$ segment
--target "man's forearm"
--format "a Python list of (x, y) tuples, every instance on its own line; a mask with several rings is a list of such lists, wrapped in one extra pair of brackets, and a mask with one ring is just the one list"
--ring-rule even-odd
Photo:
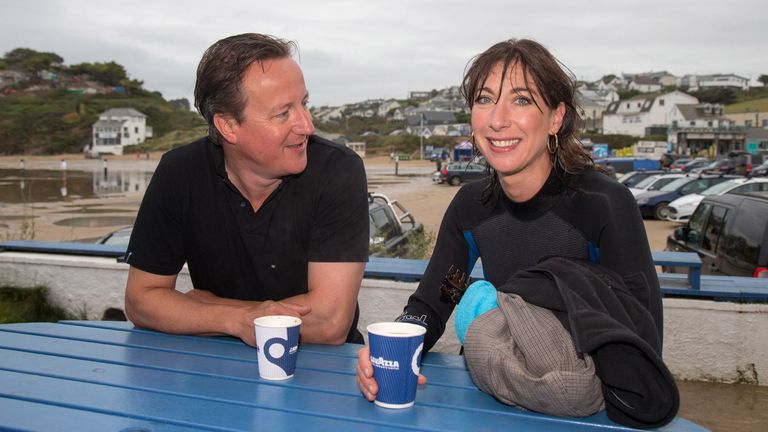
[(229, 304), (214, 303), (202, 300), (175, 290), (166, 288), (159, 288), (143, 289), (139, 295), (131, 295), (130, 287), (126, 294), (126, 312), (130, 320), (138, 326), (165, 332), (180, 334), (209, 335), (220, 334), (235, 335), (235, 327), (232, 319), (237, 313), (236, 306)]

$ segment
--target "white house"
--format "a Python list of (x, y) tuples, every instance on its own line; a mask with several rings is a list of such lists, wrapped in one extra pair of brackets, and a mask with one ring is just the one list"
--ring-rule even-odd
[(749, 79), (732, 74), (715, 74), (713, 75), (686, 75), (681, 82), (681, 86), (687, 86), (692, 91), (708, 88), (732, 88), (744, 90), (749, 90)]
[(679, 91), (674, 91), (669, 93), (653, 96), (645, 96), (641, 95), (627, 100), (622, 100), (611, 103), (603, 114), (603, 134), (621, 134), (641, 137), (645, 135), (646, 128), (653, 126), (667, 126), (671, 124), (670, 111), (678, 104), (695, 104), (699, 102), (697, 98)]
[(85, 149), (86, 156), (95, 157), (105, 154), (122, 155), (125, 146), (144, 143), (146, 138), (152, 136), (152, 128), (146, 125), (146, 115), (132, 108), (114, 108), (101, 113), (98, 120), (92, 127), (92, 142)]
[(649, 77), (643, 76), (638, 76), (632, 80), (628, 86), (629, 90), (636, 90), (642, 93), (650, 93), (659, 91), (662, 89), (662, 85), (655, 80)]
[(378, 117), (385, 118), (390, 111), (396, 110), (400, 107), (400, 103), (395, 100), (389, 100), (381, 103), (377, 109), (377, 113)]

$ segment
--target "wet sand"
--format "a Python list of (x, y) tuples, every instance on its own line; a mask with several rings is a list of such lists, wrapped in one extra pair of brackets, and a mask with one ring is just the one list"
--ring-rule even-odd
[[(87, 216), (135, 216), (142, 195), (131, 193), (116, 193), (97, 198), (80, 199), (73, 197), (54, 203), (0, 204), (0, 240), (18, 238), (24, 220), (34, 220), (34, 238), (39, 240), (66, 241), (96, 239), (125, 225), (90, 226), (80, 227), (55, 225), (63, 219)], [(681, 393), (681, 407), (679, 415), (714, 431), (768, 431), (768, 387), (743, 384), (724, 384), (680, 381), (678, 385)], [(395, 164), (386, 157), (366, 158), (366, 166), (376, 174), (369, 174), (369, 190), (383, 193), (399, 201), (423, 223), (426, 230), (436, 234), (443, 214), (458, 188), (445, 185), (433, 185), (429, 174), (436, 166), (426, 161), (399, 161), (399, 172), (405, 175), (394, 177)], [(25, 169), (60, 169), (62, 157), (66, 160), (68, 170), (94, 171), (103, 169), (103, 161), (85, 159), (80, 155), (25, 157)], [(108, 158), (107, 167), (111, 170), (153, 171), (161, 154), (154, 153), (148, 160), (131, 155)], [(644, 221), (651, 250), (663, 250), (668, 235), (679, 225), (670, 222)], [(0, 157), (0, 168), (19, 168), (19, 156), (11, 157)], [(407, 175), (419, 171), (420, 175)], [(34, 219), (23, 219), (29, 215)]]

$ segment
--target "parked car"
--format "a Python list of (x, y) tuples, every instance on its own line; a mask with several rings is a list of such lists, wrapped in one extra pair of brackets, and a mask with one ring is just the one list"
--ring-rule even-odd
[(456, 162), (445, 165), (440, 171), (433, 174), (432, 180), (436, 183), (447, 183), (454, 186), (457, 186), (463, 183), (474, 181), (486, 177), (487, 169), (487, 165), (483, 159), (479, 162)]
[[(702, 260), (702, 273), (716, 275), (739, 276), (768, 277), (768, 192), (753, 192), (745, 194), (731, 194), (706, 196), (685, 226), (677, 229), (668, 237), (666, 250), (671, 251), (696, 252)], [(674, 271), (677, 269), (664, 269), (664, 271)]]
[(641, 213), (644, 218), (653, 218), (661, 220), (666, 219), (668, 212), (668, 204), (679, 197), (693, 193), (698, 193), (714, 185), (737, 177), (733, 176), (703, 175), (689, 175), (675, 180), (666, 185), (657, 191), (649, 191), (641, 194), (636, 197), (637, 203)]
[(668, 207), (668, 212), (667, 219), (676, 222), (686, 222), (699, 204), (706, 196), (715, 195), (722, 195), (728, 193), (744, 193), (758, 191), (768, 191), (768, 178), (756, 178), (752, 179), (740, 178), (736, 178), (715, 185), (699, 193), (695, 193), (683, 196), (671, 202)]
[(97, 244), (102, 244), (120, 246), (126, 246), (127, 248), (129, 242), (132, 231), (132, 226), (127, 226), (108, 234), (101, 238), (96, 241)]
[(680, 177), (684, 177), (684, 174), (680, 173), (674, 173), (670, 174), (658, 174), (647, 177), (636, 184), (634, 186), (629, 188), (635, 198), (642, 193), (649, 191), (653, 191), (661, 189), (662, 187)]
[(380, 193), (369, 193), (370, 251), (372, 256), (384, 255), (391, 256), (400, 256), (414, 234), (423, 232), (423, 224), (416, 221), (413, 215), (409, 212), (397, 201), (391, 199)]
[(768, 162), (766, 162), (761, 165), (754, 167), (750, 170), (749, 176), (752, 177), (764, 177), (768, 176)]
[(702, 167), (694, 168), (689, 171), (692, 173), (717, 173), (728, 174), (732, 173), (736, 170), (736, 166), (735, 161), (726, 158), (724, 159), (719, 159), (712, 162), (708, 165)]
[(694, 159), (686, 158), (681, 158), (672, 162), (669, 167), (670, 170), (682, 170), (682, 166)]
[(704, 167), (712, 163), (712, 159), (700, 158), (695, 159), (691, 160), (680, 167), (680, 170), (684, 172), (690, 172), (694, 169)]
[(655, 175), (663, 174), (666, 172), (662, 170), (637, 170), (628, 172), (618, 178), (619, 183), (621, 183), (628, 187), (634, 187), (638, 183), (648, 177)]
[(659, 170), (661, 166), (660, 160), (637, 157), (611, 157), (607, 158), (596, 159), (595, 164), (605, 167), (610, 164), (617, 174), (625, 174), (634, 171), (639, 171), (644, 170), (648, 171), (655, 170)]

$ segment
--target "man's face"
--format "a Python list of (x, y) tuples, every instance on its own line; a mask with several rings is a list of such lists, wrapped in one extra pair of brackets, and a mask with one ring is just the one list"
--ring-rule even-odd
[(301, 70), (297, 63), (289, 57), (253, 63), (246, 72), (241, 83), (246, 102), (240, 123), (229, 118), (231, 129), (229, 134), (223, 134), (228, 142), (228, 157), (232, 156), (236, 164), (262, 177), (271, 179), (302, 172), (306, 167), (307, 162), (306, 149), (309, 136), (314, 132), (312, 120), (307, 107), (308, 95)]

